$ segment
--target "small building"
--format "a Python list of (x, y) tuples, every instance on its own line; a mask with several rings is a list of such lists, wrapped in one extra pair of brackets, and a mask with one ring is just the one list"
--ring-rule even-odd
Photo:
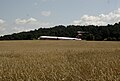
[(82, 31), (77, 31), (78, 35), (77, 34), (76, 38), (81, 39), (82, 39), (82, 38), (84, 34), (88, 34), (88, 32)]

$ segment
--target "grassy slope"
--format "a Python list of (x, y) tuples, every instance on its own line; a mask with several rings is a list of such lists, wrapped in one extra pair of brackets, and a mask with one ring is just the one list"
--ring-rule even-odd
[(60, 41), (62, 40), (54, 41), (49, 41), (45, 40), (47, 41), (1, 41), (0, 44), (0, 81), (63, 81), (87, 81), (85, 80), (94, 81), (120, 81), (120, 42), (98, 42), (92, 41), (94, 42), (86, 41)]

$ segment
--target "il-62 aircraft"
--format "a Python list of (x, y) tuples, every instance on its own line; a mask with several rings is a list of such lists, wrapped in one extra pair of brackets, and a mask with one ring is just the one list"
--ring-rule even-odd
[(42, 40), (82, 40), (79, 38), (75, 38), (67, 37), (63, 37), (51, 36), (41, 36), (37, 39)]

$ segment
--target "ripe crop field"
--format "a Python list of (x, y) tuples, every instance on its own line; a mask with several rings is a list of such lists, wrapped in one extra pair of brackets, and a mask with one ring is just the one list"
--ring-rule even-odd
[(111, 42), (113, 41), (108, 42), (102, 41), (73, 41), (51, 40), (32, 40), (30, 41), (0, 41), (0, 81), (120, 81), (120, 42)]

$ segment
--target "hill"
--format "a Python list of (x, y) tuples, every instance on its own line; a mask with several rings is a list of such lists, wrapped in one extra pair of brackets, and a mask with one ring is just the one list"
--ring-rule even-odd
[(50, 28), (42, 28), (36, 29), (32, 31), (24, 32), (14, 33), (10, 35), (5, 35), (0, 37), (0, 40), (32, 40), (36, 39), (40, 36), (46, 35), (49, 36), (59, 36), (72, 37), (76, 37), (77, 35), (77, 31), (81, 31), (90, 32), (86, 34), (83, 34), (82, 39), (85, 40), (103, 40), (114, 41), (112, 40), (117, 41), (119, 41), (120, 39), (120, 22), (118, 23), (113, 24), (115, 25), (109, 25), (109, 24), (106, 26), (96, 26), (92, 25), (86, 26), (82, 26), (76, 25), (78, 26), (73, 25), (65, 26), (61, 25)]

